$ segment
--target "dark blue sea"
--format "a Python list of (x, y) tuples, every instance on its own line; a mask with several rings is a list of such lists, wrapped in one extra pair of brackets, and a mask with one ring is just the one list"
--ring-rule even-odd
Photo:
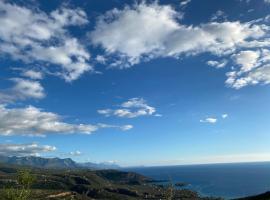
[(211, 196), (222, 197), (226, 199), (229, 199), (259, 194), (270, 190), (270, 162), (264, 162), (264, 163), (218, 164), (196, 165), (175, 166), (161, 167), (149, 167), (131, 168), (127, 170), (131, 171), (136, 172), (141, 174), (152, 178), (158, 180), (170, 180), (171, 183), (182, 182), (189, 184), (184, 188), (187, 188), (196, 191), (203, 196)]

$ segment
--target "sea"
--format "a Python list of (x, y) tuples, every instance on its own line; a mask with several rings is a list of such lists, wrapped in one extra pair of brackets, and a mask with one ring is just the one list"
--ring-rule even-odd
[(160, 184), (177, 183), (186, 183), (185, 188), (198, 192), (202, 196), (222, 197), (225, 199), (231, 199), (255, 195), (270, 191), (270, 162), (260, 162), (256, 163), (245, 163), (223, 164), (214, 164), (192, 165), (173, 166), (155, 167), (143, 167), (129, 168), (128, 171), (136, 172), (152, 178), (156, 180), (165, 180)]

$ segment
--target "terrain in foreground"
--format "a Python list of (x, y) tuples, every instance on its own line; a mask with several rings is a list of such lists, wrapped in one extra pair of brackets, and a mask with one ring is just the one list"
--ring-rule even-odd
[[(18, 182), (18, 172), (25, 169), (30, 171), (31, 176), (35, 177), (35, 181), (31, 185), (30, 189), (31, 193), (31, 197), (25, 200), (39, 200), (43, 199), (60, 200), (78, 200), (82, 199), (86, 200), (95, 199), (113, 199), (117, 200), (148, 199), (164, 199), (199, 200), (213, 200), (219, 198), (201, 197), (195, 192), (183, 189), (176, 189), (170, 186), (158, 186), (154, 180), (138, 174), (130, 172), (124, 172), (113, 170), (100, 170), (78, 169), (68, 170), (70, 169), (49, 169), (35, 168), (6, 164), (0, 164), (0, 200), (9, 200), (6, 196), (6, 191), (9, 187), (20, 189), (21, 188)], [(258, 196), (244, 198), (241, 200), (265, 200), (270, 199), (270, 193), (266, 193)]]

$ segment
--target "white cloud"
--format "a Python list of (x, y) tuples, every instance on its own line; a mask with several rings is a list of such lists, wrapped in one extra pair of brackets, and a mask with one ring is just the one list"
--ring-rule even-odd
[(90, 134), (102, 128), (116, 128), (125, 131), (130, 129), (134, 126), (128, 125), (118, 126), (114, 125), (96, 124), (98, 125), (84, 124), (75, 124), (67, 123), (62, 121), (62, 117), (55, 113), (43, 111), (35, 107), (31, 106), (24, 108), (7, 108), (3, 105), (0, 105), (0, 135), (8, 136), (13, 135), (39, 136), (44, 136), (49, 133), (62, 134), (76, 134), (74, 133)]
[[(201, 119), (200, 122), (203, 123), (208, 123), (213, 124), (217, 123), (219, 119), (216, 117), (208, 117), (204, 119)], [(222, 114), (220, 119), (224, 119), (228, 118), (229, 115), (227, 113), (223, 113), (225, 114)]]
[(35, 80), (43, 79), (43, 73), (40, 71), (31, 70), (27, 70), (22, 72), (22, 76)]
[(108, 117), (109, 116), (114, 116), (126, 118), (135, 118), (141, 116), (149, 116), (153, 115), (156, 111), (157, 110), (153, 107), (149, 106), (143, 98), (132, 98), (125, 102), (120, 105), (120, 108), (116, 109), (106, 109), (98, 110), (97, 112)]
[(15, 92), (18, 97), (22, 99), (27, 98), (33, 98), (40, 99), (44, 97), (45, 96), (43, 87), (42, 87), (40, 83), (36, 81), (34, 81), (18, 78), (13, 78), (12, 80), (16, 83), (12, 90)]
[(98, 21), (95, 29), (90, 35), (92, 42), (97, 45), (100, 44), (109, 53), (118, 53), (126, 60), (131, 64), (134, 64), (139, 62), (141, 56), (145, 54), (151, 54), (152, 52), (161, 48), (161, 41), (165, 40), (167, 36), (174, 32), (178, 28), (178, 24), (173, 20), (178, 14), (168, 6), (160, 6), (154, 3), (150, 6), (143, 4), (139, 4), (132, 7), (127, 7), (123, 10), (115, 9), (106, 13), (105, 15), (100, 17)]
[(102, 46), (108, 54), (118, 55), (119, 59), (117, 63), (123, 68), (137, 63), (143, 60), (148, 60), (157, 57), (178, 57), (183, 54), (192, 55), (204, 52), (209, 52), (216, 55), (223, 55), (234, 51), (241, 43), (261, 37), (265, 35), (265, 26), (257, 25), (249, 23), (241, 23), (237, 21), (233, 22), (221, 22), (223, 23), (212, 22), (195, 26), (186, 26), (179, 23), (178, 18), (179, 14), (170, 6), (163, 6), (156, 4), (143, 4), (137, 4), (132, 7), (126, 7), (122, 10), (115, 9), (100, 17), (97, 23), (94, 31), (90, 33), (90, 37), (93, 43)]
[(216, 21), (221, 19), (222, 20), (226, 20), (227, 17), (225, 13), (223, 12), (225, 11), (219, 10), (214, 14), (212, 15), (211, 20), (212, 21)]
[(70, 152), (70, 155), (73, 156), (80, 156), (82, 153), (79, 151), (78, 150)]
[(228, 74), (228, 78), (226, 82), (228, 85), (236, 89), (239, 89), (248, 85), (255, 85), (260, 83), (263, 84), (270, 84), (270, 64), (267, 64), (250, 72), (246, 74), (242, 77), (238, 78), (236, 77), (235, 73), (232, 72)]
[(192, 1), (190, 0), (183, 0), (180, 2), (180, 6), (186, 6)]
[(222, 117), (224, 119), (228, 118), (228, 114), (223, 114)]
[(125, 126), (121, 126), (121, 128), (124, 132), (125, 131), (129, 130), (133, 128), (133, 125), (123, 125)]
[[(265, 62), (262, 58), (262, 51), (266, 51), (270, 45), (269, 30), (270, 32), (269, 20), (269, 16), (248, 22), (233, 21), (217, 22), (210, 22), (193, 26), (189, 26), (182, 24), (180, 19), (183, 14), (174, 10), (171, 6), (165, 5), (141, 3), (130, 6), (126, 6), (123, 10), (115, 9), (107, 12), (98, 19), (94, 31), (90, 32), (90, 38), (93, 44), (101, 46), (106, 51), (106, 59), (110, 61), (112, 67), (125, 68), (143, 61), (147, 61), (159, 57), (171, 57), (178, 58), (184, 55), (193, 56), (202, 53), (209, 53), (221, 59), (216, 61), (211, 60), (207, 62), (208, 65), (220, 68), (224, 67), (231, 61), (242, 68), (236, 71), (236, 77), (228, 77), (226, 83), (229, 87), (238, 88), (245, 86), (249, 84), (268, 83), (267, 76), (253, 78), (257, 81), (249, 81), (250, 77), (244, 75), (255, 68), (265, 66)], [(224, 12), (218, 12), (217, 16), (223, 16)], [(266, 69), (265, 67), (256, 73), (257, 74)], [(121, 113), (126, 113), (126, 109), (119, 112)], [(269, 53), (268, 55), (268, 64), (269, 62)]]
[(54, 113), (49, 112), (45, 112), (39, 109), (32, 106), (25, 108), (7, 108), (3, 106), (0, 106), (0, 135), (24, 135), (43, 136), (48, 133), (63, 133), (67, 134), (74, 133), (80, 133), (89, 134), (99, 129), (96, 126), (87, 124), (72, 124), (66, 123), (61, 121), (61, 117)]
[(56, 74), (60, 75), (68, 81), (76, 80), (80, 75), (86, 71), (92, 70), (92, 67), (88, 63), (90, 55), (85, 49), (83, 45), (75, 38), (71, 37), (67, 28), (69, 26), (79, 26), (87, 23), (88, 22), (86, 14), (82, 9), (71, 9), (64, 7), (62, 7), (48, 14), (37, 9), (33, 10), (25, 7), (14, 4), (10, 4), (2, 0), (0, 3), (0, 41), (0, 50), (2, 53), (10, 55), (12, 58), (22, 60), (29, 63), (37, 61), (58, 65), (62, 69), (53, 68)]
[(217, 119), (212, 117), (209, 117), (207, 118), (199, 121), (203, 123), (208, 123), (215, 124), (218, 120)]
[(270, 0), (265, 0), (263, 1), (267, 4), (270, 4)]
[(217, 68), (222, 68), (226, 66), (228, 62), (227, 60), (218, 61), (210, 60), (208, 62), (207, 60), (207, 65)]
[[(270, 82), (270, 51), (267, 49), (262, 49), (258, 52), (257, 50), (256, 52), (252, 51), (245, 51), (249, 53), (246, 53), (238, 62), (238, 64), (242, 65), (241, 69), (239, 71), (235, 70), (227, 73), (227, 77), (226, 83), (227, 85), (236, 89), (240, 89), (241, 88), (249, 85), (264, 84), (269, 84)], [(253, 55), (250, 59), (248, 56), (249, 54)], [(241, 55), (241, 51), (237, 56)]]
[(0, 144), (0, 155), (7, 156), (39, 156), (41, 152), (42, 153), (52, 152), (56, 150), (56, 147), (47, 145), (38, 145), (37, 143), (27, 144), (13, 144), (9, 143), (7, 144)]
[(133, 125), (123, 125), (121, 126), (117, 125), (113, 125), (107, 124), (99, 123), (97, 126), (101, 128), (114, 128), (119, 129), (123, 131), (127, 131), (132, 129), (133, 127)]
[(106, 63), (106, 58), (105, 57), (101, 55), (97, 55), (96, 57), (96, 61), (99, 63), (104, 64)]
[(40, 83), (40, 82), (34, 80), (30, 80), (19, 78), (12, 78), (11, 81), (13, 81), (15, 83), (13, 87), (0, 92), (0, 103), (10, 103), (17, 100), (23, 100), (31, 98), (36, 99), (41, 99), (45, 97), (45, 94), (44, 89)]
[(247, 72), (251, 70), (256, 67), (257, 67), (258, 63), (257, 64), (259, 56), (260, 58), (260, 53), (259, 51), (255, 51), (245, 50), (247, 51), (242, 51), (237, 54), (234, 54), (233, 57), (235, 61), (236, 64), (241, 66), (241, 71), (243, 72)]

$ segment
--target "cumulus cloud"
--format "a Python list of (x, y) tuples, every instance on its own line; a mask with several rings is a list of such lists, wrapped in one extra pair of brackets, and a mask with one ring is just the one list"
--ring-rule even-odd
[(43, 136), (47, 133), (66, 133), (64, 134), (79, 133), (90, 134), (98, 129), (96, 126), (87, 124), (72, 124), (66, 123), (61, 121), (61, 117), (54, 113), (49, 112), (45, 112), (35, 107), (31, 106), (24, 108), (6, 108), (3, 104), (0, 108), (0, 134), (8, 136), (9, 135), (26, 135), (39, 136)]
[(121, 108), (115, 109), (106, 109), (98, 110), (97, 112), (108, 117), (111, 116), (115, 116), (125, 118), (135, 118), (141, 116), (149, 116), (153, 115), (156, 111), (157, 110), (153, 107), (146, 104), (148, 103), (142, 98), (132, 98), (125, 102), (123, 102), (119, 107)]
[(41, 99), (45, 97), (45, 93), (44, 89), (40, 83), (41, 82), (39, 82), (35, 80), (30, 80), (19, 78), (11, 78), (13, 79), (9, 79), (14, 82), (14, 86), (11, 88), (4, 90), (0, 91), (0, 103), (9, 103), (18, 100), (32, 99)]
[(80, 75), (86, 71), (92, 70), (92, 67), (88, 63), (90, 55), (79, 41), (75, 38), (71, 37), (67, 28), (69, 26), (80, 26), (88, 22), (86, 13), (80, 9), (70, 9), (66, 7), (61, 7), (48, 14), (37, 9), (34, 10), (29, 8), (9, 3), (5, 1), (0, 1), (0, 41), (0, 52), (11, 56), (11, 58), (20, 60), (31, 63), (36, 61), (50, 63), (58, 66), (62, 70), (55, 69), (55, 73), (62, 76), (65, 80), (70, 81), (77, 79)]
[(116, 128), (125, 131), (131, 129), (133, 125), (128, 125), (120, 126), (100, 124), (96, 125), (86, 124), (75, 124), (67, 123), (62, 121), (62, 117), (57, 114), (50, 112), (46, 112), (39, 109), (35, 107), (31, 106), (24, 108), (7, 108), (0, 104), (0, 135), (8, 136), (13, 135), (43, 136), (50, 133), (61, 134), (73, 134), (75, 133), (90, 134), (96, 131), (101, 128)]
[(257, 66), (257, 62), (259, 57), (260, 57), (260, 53), (259, 51), (255, 51), (245, 50), (247, 51), (242, 51), (237, 54), (234, 54), (233, 56), (236, 64), (240, 66), (241, 66), (241, 71), (243, 72), (247, 72), (251, 70)]
[(13, 144), (7, 143), (9, 144), (0, 144), (0, 155), (5, 156), (38, 156), (42, 153), (46, 153), (55, 151), (56, 149), (56, 147), (47, 145), (38, 145), (37, 143), (27, 144)]
[[(211, 60), (207, 62), (208, 65), (220, 68), (224, 67), (230, 61), (241, 67), (240, 71), (237, 71), (238, 75), (233, 82), (244, 82), (239, 73), (248, 72), (256, 67), (258, 57), (263, 48), (267, 49), (270, 44), (269, 32), (270, 28), (269, 24), (270, 20), (269, 16), (248, 22), (232, 21), (214, 22), (210, 22), (193, 26), (188, 26), (181, 23), (181, 13), (177, 12), (172, 6), (166, 5), (160, 5), (156, 3), (149, 4), (145, 3), (136, 4), (132, 6), (127, 6), (123, 9), (114, 9), (99, 17), (96, 23), (95, 29), (89, 33), (90, 38), (93, 44), (100, 46), (104, 49), (108, 61), (109, 59), (112, 67), (124, 68), (129, 67), (143, 61), (147, 61), (159, 57), (169, 57), (178, 58), (184, 55), (189, 56), (193, 56), (202, 53), (209, 53), (222, 59), (215, 61)], [(256, 78), (257, 82), (264, 81), (263, 83), (267, 83), (265, 76)], [(214, 16), (219, 17), (224, 16), (224, 12), (220, 11)], [(227, 80), (227, 85), (231, 87), (236, 88), (234, 83), (230, 84)], [(253, 82), (245, 80), (250, 85)], [(261, 69), (257, 74), (264, 69)]]
[(221, 22), (223, 23), (212, 22), (195, 26), (186, 26), (179, 23), (178, 18), (179, 14), (170, 6), (161, 6), (156, 3), (152, 4), (137, 4), (132, 7), (126, 7), (122, 10), (115, 9), (106, 13), (105, 15), (101, 16), (97, 22), (95, 30), (89, 34), (93, 43), (102, 46), (108, 54), (115, 54), (119, 56), (124, 66), (129, 66), (137, 63), (142, 60), (146, 60), (158, 57), (178, 57), (182, 54), (194, 55), (203, 52), (209, 52), (218, 55), (233, 51), (236, 47), (247, 40), (261, 37), (265, 34), (264, 27), (248, 23), (241, 23), (237, 21), (233, 22)]
[(241, 88), (249, 85), (264, 84), (269, 84), (270, 82), (270, 50), (266, 49), (262, 49), (259, 51), (243, 51), (238, 54), (234, 55), (238, 60), (236, 60), (236, 64), (240, 65), (240, 69), (239, 70), (237, 69), (233, 71), (227, 73), (227, 77), (226, 83), (227, 85), (236, 89), (240, 89)]

